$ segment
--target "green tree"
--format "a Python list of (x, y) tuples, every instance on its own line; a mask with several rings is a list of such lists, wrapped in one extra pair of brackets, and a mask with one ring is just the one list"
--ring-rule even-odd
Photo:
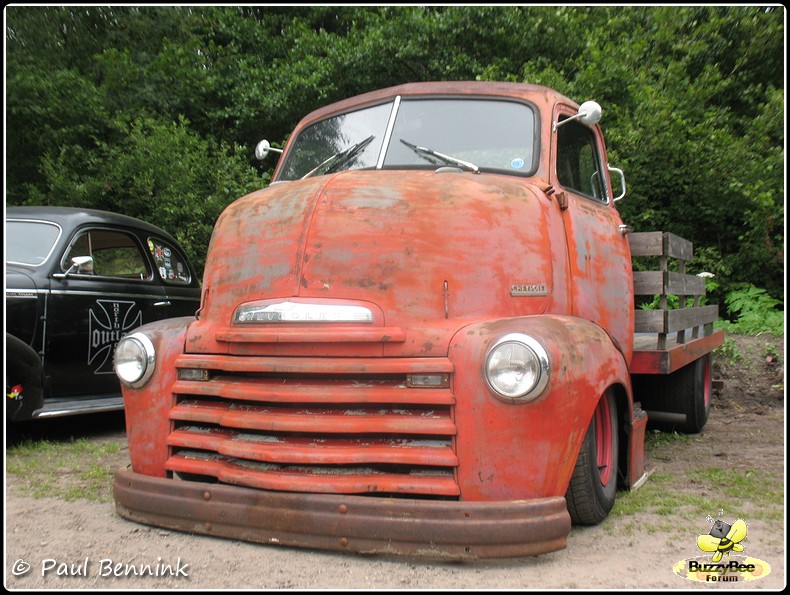
[(252, 146), (264, 136), (280, 147), (301, 117), (327, 103), (381, 87), (421, 80), (504, 80), (548, 85), (580, 102), (590, 98), (602, 103), (610, 163), (626, 170), (630, 195), (618, 205), (625, 220), (639, 230), (665, 229), (693, 240), (698, 256), (695, 266), (717, 273), (719, 300), (745, 282), (767, 290), (775, 300), (784, 297), (784, 9), (749, 6), (382, 6), (14, 6), (6, 8), (7, 151), (6, 204), (74, 204), (149, 216), (167, 225), (196, 224), (181, 233), (201, 263), (214, 216), (233, 199), (263, 184), (275, 161), (263, 165), (252, 161)]

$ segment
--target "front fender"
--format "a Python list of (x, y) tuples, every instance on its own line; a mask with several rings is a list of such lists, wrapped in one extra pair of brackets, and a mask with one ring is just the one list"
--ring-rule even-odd
[(42, 361), (38, 354), (26, 343), (13, 335), (6, 333), (6, 420), (18, 422), (31, 419), (34, 412), (43, 407), (43, 391), (44, 381)]
[[(630, 379), (625, 359), (602, 328), (588, 321), (573, 317), (548, 315), (490, 321), (465, 327), (454, 336), (450, 344), (449, 354), (456, 371), (453, 389), (456, 399), (457, 450), (459, 461), (458, 481), (463, 500), (515, 500), (565, 495), (581, 444), (599, 398), (611, 386), (619, 385), (630, 396)], [(510, 403), (496, 397), (487, 386), (484, 368), (485, 357), (490, 346), (503, 335), (515, 332), (528, 334), (541, 343), (549, 355), (549, 382), (541, 395), (527, 403)], [(633, 408), (628, 397), (629, 419)]]
[(122, 390), (124, 401), (127, 437), (129, 445), (132, 468), (135, 472), (153, 476), (165, 477), (164, 465), (167, 457), (168, 450), (166, 442), (170, 429), (169, 412), (173, 405), (174, 397), (171, 390), (176, 378), (175, 359), (184, 352), (184, 339), (189, 322), (195, 321), (195, 317), (180, 317), (153, 322), (135, 329), (135, 333), (144, 333), (152, 342), (156, 355), (154, 372), (148, 382), (142, 388), (131, 388), (122, 384)]

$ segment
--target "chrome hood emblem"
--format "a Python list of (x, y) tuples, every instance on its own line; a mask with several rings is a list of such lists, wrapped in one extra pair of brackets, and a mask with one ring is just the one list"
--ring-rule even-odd
[(336, 323), (340, 322), (359, 323), (374, 323), (373, 313), (367, 307), (352, 305), (320, 304), (285, 302), (271, 304), (249, 303), (241, 305), (234, 311), (233, 324), (297, 323)]

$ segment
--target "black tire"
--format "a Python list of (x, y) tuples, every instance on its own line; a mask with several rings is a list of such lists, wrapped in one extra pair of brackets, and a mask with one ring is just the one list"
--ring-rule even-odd
[(617, 491), (619, 442), (618, 438), (617, 407), (613, 395), (608, 391), (599, 401), (581, 447), (570, 483), (565, 496), (568, 510), (573, 523), (579, 525), (597, 525), (606, 518), (613, 507)]
[[(656, 378), (634, 385), (634, 400), (642, 400), (642, 406), (648, 413), (650, 427), (664, 431), (673, 431), (692, 434), (701, 432), (710, 416), (712, 391), (711, 368), (711, 353), (702, 357), (671, 374), (664, 379)], [(662, 411), (675, 415), (668, 419), (661, 415)], [(670, 418), (680, 417), (676, 422)]]
[(710, 415), (712, 392), (711, 365), (711, 355), (707, 354), (688, 367), (693, 368), (693, 386), (692, 393), (685, 403), (686, 421), (681, 431), (688, 433), (699, 433), (704, 428)]

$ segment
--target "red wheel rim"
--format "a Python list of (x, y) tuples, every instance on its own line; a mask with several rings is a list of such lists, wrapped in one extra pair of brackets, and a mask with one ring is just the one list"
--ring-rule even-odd
[(602, 486), (607, 486), (612, 476), (612, 463), (613, 457), (612, 434), (613, 430), (611, 420), (609, 399), (605, 397), (600, 400), (596, 409), (594, 417), (595, 431), (596, 459), (600, 480)]

